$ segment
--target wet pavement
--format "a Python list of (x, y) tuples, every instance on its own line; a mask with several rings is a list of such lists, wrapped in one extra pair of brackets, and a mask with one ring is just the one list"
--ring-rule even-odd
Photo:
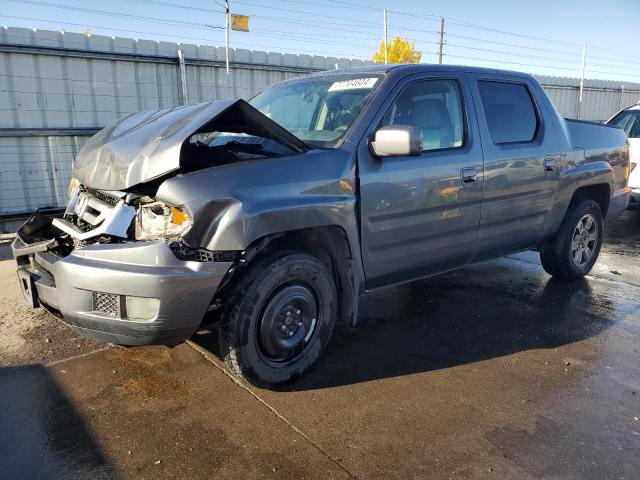
[(369, 293), (363, 297), (358, 328), (339, 327), (320, 364), (303, 379), (269, 391), (240, 384), (227, 374), (216, 354), (216, 330), (202, 331), (189, 343), (175, 347), (109, 348), (86, 341), (41, 312), (31, 312), (22, 305), (11, 261), (0, 261), (0, 346), (0, 478), (395, 478), (640, 479), (640, 212), (627, 212), (607, 229), (607, 243), (592, 275), (576, 284), (553, 281), (542, 271), (535, 253), (527, 252), (422, 281)]

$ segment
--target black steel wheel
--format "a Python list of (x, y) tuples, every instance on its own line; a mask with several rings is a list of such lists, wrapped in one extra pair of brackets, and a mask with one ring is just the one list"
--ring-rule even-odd
[(259, 320), (258, 327), (258, 349), (266, 362), (278, 366), (291, 362), (295, 362), (296, 358), (304, 353), (306, 347), (312, 343), (317, 333), (317, 320), (319, 313), (319, 307), (312, 288), (301, 283), (295, 283), (282, 286), (273, 293), (267, 301)]
[(233, 288), (225, 304), (219, 335), (221, 352), (230, 370), (252, 383), (264, 385), (286, 382), (308, 370), (317, 360), (330, 338), (336, 321), (337, 295), (333, 278), (326, 266), (313, 256), (299, 252), (286, 252), (256, 262)]

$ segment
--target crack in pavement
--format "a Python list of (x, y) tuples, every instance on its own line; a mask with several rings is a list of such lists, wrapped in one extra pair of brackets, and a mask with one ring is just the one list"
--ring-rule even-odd
[(245, 390), (256, 400), (269, 410), (279, 419), (311, 445), (319, 451), (323, 455), (347, 474), (349, 478), (357, 479), (356, 475), (350, 471), (343, 465), (333, 457), (317, 443), (273, 407), (241, 381), (216, 362), (211, 353), (190, 340), (187, 340), (186, 343), (203, 356), (206, 360), (212, 364), (232, 381), (237, 385)]
[(45, 364), (44, 363), (44, 367), (50, 367), (54, 366), (73, 360), (81, 358), (95, 354), (112, 348), (118, 348), (120, 347), (110, 345), (105, 347), (95, 350), (76, 355), (63, 359), (58, 360)]

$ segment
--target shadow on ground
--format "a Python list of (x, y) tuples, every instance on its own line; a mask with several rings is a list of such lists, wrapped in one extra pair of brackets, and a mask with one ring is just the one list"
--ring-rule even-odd
[[(355, 328), (339, 325), (317, 368), (301, 378), (279, 389), (292, 391), (332, 387), (452, 367), (508, 355), (526, 350), (554, 348), (595, 336), (619, 319), (623, 305), (614, 304), (609, 294), (594, 291), (590, 281), (564, 282), (553, 279), (542, 272), (539, 264), (529, 264), (511, 259), (501, 259), (416, 282), (374, 291), (361, 297), (358, 324)], [(606, 248), (624, 251), (625, 255), (637, 256), (640, 242), (640, 211), (628, 211), (607, 226)], [(216, 328), (211, 328), (210, 333), (196, 335), (193, 340), (220, 357)]]
[(116, 479), (118, 475), (99, 447), (97, 440), (83, 419), (46, 368), (39, 365), (0, 368), (0, 478), (33, 478), (64, 479), (71, 478)]
[(13, 237), (3, 236), (0, 239), (0, 261), (4, 260), (8, 260), (12, 258), (10, 246), (13, 240)]
[[(301, 378), (278, 389), (291, 391), (326, 388), (447, 368), (503, 356), (530, 349), (554, 348), (596, 335), (613, 323), (610, 300), (595, 296), (587, 279), (570, 284), (550, 279), (541, 286), (524, 272), (507, 265), (492, 263), (406, 285), (380, 290), (362, 297), (358, 325), (354, 328), (339, 326), (318, 367)], [(218, 356), (217, 331), (213, 328), (210, 333), (196, 336), (194, 340)]]

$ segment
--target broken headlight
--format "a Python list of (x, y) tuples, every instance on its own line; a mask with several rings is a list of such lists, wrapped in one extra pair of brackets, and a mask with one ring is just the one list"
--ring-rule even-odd
[(192, 224), (192, 218), (185, 209), (169, 206), (161, 202), (156, 202), (141, 204), (138, 209), (135, 225), (135, 239), (140, 240), (170, 239), (179, 237), (188, 231)]
[(75, 194), (79, 188), (80, 188), (81, 184), (80, 180), (74, 177), (70, 180), (68, 188), (68, 198), (71, 199)]

